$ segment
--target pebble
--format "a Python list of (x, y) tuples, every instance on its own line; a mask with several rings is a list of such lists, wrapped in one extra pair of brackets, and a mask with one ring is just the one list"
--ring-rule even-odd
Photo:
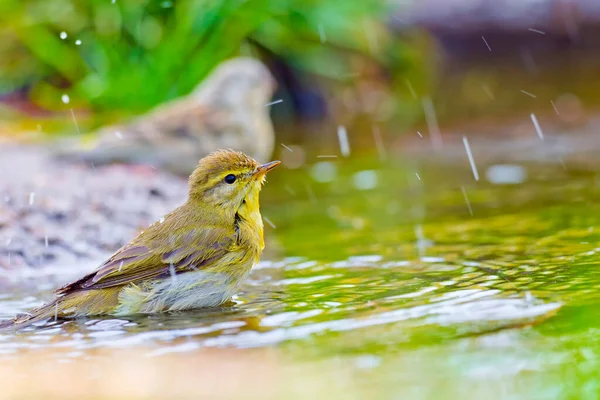
[[(37, 267), (51, 263), (66, 264), (85, 258), (101, 257), (119, 248), (133, 238), (138, 232), (184, 201), (187, 194), (187, 182), (182, 178), (153, 169), (142, 169), (125, 165), (116, 165), (92, 168), (55, 160), (42, 148), (18, 146), (4, 146), (0, 151), (0, 171), (19, 171), (15, 174), (5, 174), (0, 182), (0, 192), (7, 201), (0, 203), (0, 268)], [(35, 202), (28, 204), (31, 192), (36, 192)]]

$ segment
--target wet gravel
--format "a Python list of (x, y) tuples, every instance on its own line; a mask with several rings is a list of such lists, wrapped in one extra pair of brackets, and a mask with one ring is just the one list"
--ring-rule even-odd
[(125, 244), (139, 231), (184, 201), (187, 193), (186, 179), (146, 166), (112, 165), (103, 167), (58, 161), (50, 157), (48, 152), (42, 148), (7, 145), (1, 145), (0, 153), (0, 268), (7, 270), (24, 267), (34, 268), (51, 264), (71, 265), (82, 260), (101, 257)]

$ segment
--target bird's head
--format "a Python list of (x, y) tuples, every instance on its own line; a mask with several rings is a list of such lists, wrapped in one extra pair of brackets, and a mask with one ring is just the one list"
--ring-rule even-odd
[(189, 178), (189, 201), (198, 202), (214, 207), (218, 207), (219, 211), (234, 214), (243, 208), (247, 212), (259, 211), (258, 196), (265, 179), (266, 173), (280, 164), (280, 161), (274, 161), (264, 164), (260, 164), (250, 157), (240, 152), (229, 150), (218, 150), (200, 160), (199, 164)]
[(241, 106), (245, 108), (251, 107), (255, 108), (264, 107), (270, 100), (276, 87), (276, 83), (270, 72), (260, 61), (250, 58), (239, 57), (223, 62), (202, 82), (194, 92), (195, 96), (208, 96), (207, 101), (213, 105), (217, 104), (221, 107)]

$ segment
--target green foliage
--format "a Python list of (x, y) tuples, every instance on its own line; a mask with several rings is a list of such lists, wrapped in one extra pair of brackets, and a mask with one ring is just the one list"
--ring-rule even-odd
[(136, 112), (145, 110), (163, 101), (188, 93), (216, 64), (232, 56), (258, 54), (257, 49), (267, 50), (294, 67), (338, 80), (352, 74), (350, 58), (360, 55), (384, 64), (393, 58), (382, 56), (390, 40), (383, 23), (388, 11), (381, 0), (368, 0), (357, 2), (341, 0), (322, 1), (316, 0), (114, 0), (4, 0), (0, 6), (2, 47), (0, 90), (7, 90), (25, 83), (33, 84), (32, 95), (36, 102), (50, 109), (66, 107), (60, 100), (64, 93), (70, 95), (71, 105), (90, 107), (98, 111), (126, 110)]

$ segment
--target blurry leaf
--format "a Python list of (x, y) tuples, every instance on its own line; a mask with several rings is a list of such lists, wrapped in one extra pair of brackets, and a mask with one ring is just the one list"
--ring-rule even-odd
[(28, 49), (41, 60), (54, 68), (65, 77), (70, 80), (76, 80), (82, 76), (85, 68), (79, 56), (74, 50), (69, 48), (58, 36), (54, 35), (42, 26), (30, 27), (26, 30), (22, 29), (16, 31), (17, 36)]

